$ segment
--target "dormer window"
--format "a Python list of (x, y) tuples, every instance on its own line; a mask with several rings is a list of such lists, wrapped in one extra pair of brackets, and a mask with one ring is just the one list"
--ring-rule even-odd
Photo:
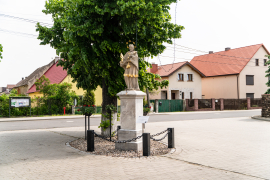
[(178, 81), (184, 81), (184, 74), (178, 74)]

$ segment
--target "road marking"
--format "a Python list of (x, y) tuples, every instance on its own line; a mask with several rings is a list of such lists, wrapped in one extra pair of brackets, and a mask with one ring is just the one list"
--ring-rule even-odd
[(73, 121), (65, 121), (68, 122), (75, 122)]

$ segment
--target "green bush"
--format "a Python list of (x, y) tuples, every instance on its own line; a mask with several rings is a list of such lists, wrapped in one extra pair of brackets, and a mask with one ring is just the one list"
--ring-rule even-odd
[(95, 95), (93, 91), (87, 91), (84, 93), (83, 100), (83, 105), (95, 105)]

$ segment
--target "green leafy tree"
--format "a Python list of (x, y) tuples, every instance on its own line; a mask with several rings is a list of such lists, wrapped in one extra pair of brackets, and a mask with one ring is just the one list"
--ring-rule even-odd
[(93, 91), (86, 91), (83, 96), (83, 105), (95, 105), (95, 95)]
[(50, 81), (44, 74), (42, 77), (35, 82), (36, 88), (36, 90), (41, 91), (39, 92), (43, 93), (44, 97), (50, 96), (55, 94), (56, 90), (55, 85), (49, 86), (50, 85)]
[(170, 22), (171, 18), (169, 12), (170, 4), (178, 0), (67, 0), (63, 1), (53, 0), (46, 0), (44, 14), (51, 14), (54, 22), (53, 27), (49, 28), (37, 24), (38, 37), (41, 41), (41, 45), (49, 44), (56, 49), (58, 56), (60, 53), (63, 60), (59, 60), (59, 65), (63, 66), (77, 83), (77, 86), (89, 91), (94, 90), (100, 85), (103, 93), (102, 114), (107, 113), (106, 105), (112, 104), (116, 106), (117, 100), (116, 94), (120, 91), (124, 90), (126, 86), (124, 80), (124, 70), (119, 65), (120, 57), (120, 53), (125, 54), (128, 50), (126, 41), (137, 42), (136, 49), (140, 58), (139, 65), (140, 69), (139, 76), (139, 84), (141, 89), (151, 88), (156, 89), (160, 86), (167, 85), (166, 81), (162, 82), (154, 81), (158, 76), (146, 72), (146, 67), (150, 65), (141, 58), (144, 57), (152, 57), (157, 55), (165, 50), (164, 42), (172, 44), (172, 39), (181, 37), (180, 31), (184, 29), (184, 26), (176, 25)]
[[(3, 48), (3, 47), (0, 43), (0, 59), (4, 58), (2, 56)], [(1, 59), (0, 61), (1, 63)]]

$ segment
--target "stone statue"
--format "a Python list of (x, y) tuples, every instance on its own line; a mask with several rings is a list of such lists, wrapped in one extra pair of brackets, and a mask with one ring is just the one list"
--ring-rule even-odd
[(134, 51), (134, 46), (133, 44), (129, 44), (129, 51), (123, 56), (121, 53), (121, 57), (120, 66), (124, 68), (125, 70), (124, 76), (125, 82), (127, 86), (127, 90), (141, 90), (139, 89), (138, 80), (138, 56), (137, 51)]

